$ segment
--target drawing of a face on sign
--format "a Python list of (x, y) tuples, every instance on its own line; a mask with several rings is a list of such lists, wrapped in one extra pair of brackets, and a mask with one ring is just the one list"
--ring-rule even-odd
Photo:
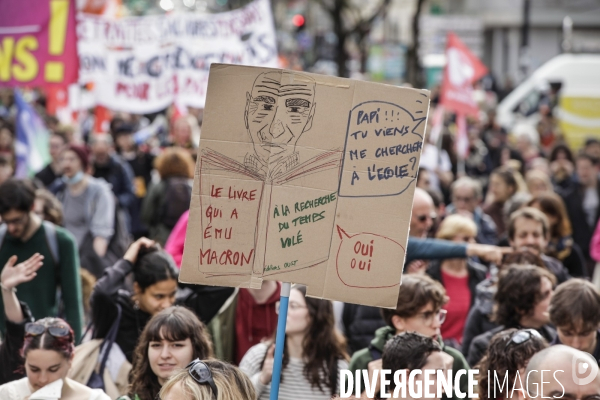
[(305, 75), (282, 72), (267, 72), (259, 75), (256, 79), (251, 92), (246, 93), (245, 125), (253, 143), (254, 155), (250, 154), (246, 158), (246, 165), (252, 169), (266, 171), (272, 169), (280, 163), (284, 163), (289, 168), (297, 165), (298, 159), (295, 149), (296, 144), (303, 133), (311, 129), (315, 110), (315, 83), (313, 79)]

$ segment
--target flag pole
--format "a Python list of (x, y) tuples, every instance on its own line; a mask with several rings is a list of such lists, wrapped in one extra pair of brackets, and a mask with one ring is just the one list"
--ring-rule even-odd
[(280, 297), (280, 301), (277, 330), (276, 336), (274, 358), (274, 363), (271, 383), (270, 400), (277, 400), (279, 390), (282, 366), (284, 345), (285, 343), (285, 335), (289, 298), (291, 287), (291, 283), (282, 283), (281, 286)]

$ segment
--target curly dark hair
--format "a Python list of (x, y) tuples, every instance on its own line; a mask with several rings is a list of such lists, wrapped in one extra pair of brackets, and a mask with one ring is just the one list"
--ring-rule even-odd
[[(336, 394), (338, 390), (337, 386), (339, 373), (338, 368), (338, 360), (349, 360), (346, 350), (346, 342), (344, 337), (336, 330), (332, 302), (327, 300), (306, 297), (306, 286), (300, 285), (294, 285), (292, 289), (298, 290), (304, 295), (310, 319), (308, 330), (303, 341), (303, 354), (306, 361), (303, 372), (313, 388), (317, 388), (325, 394), (324, 388), (328, 388), (332, 396)], [(287, 344), (284, 346), (283, 369), (289, 364), (289, 356)], [(270, 347), (274, 342), (274, 338), (268, 343)], [(322, 373), (325, 378), (323, 382)], [(264, 363), (263, 359), (261, 370)]]
[(543, 298), (541, 291), (542, 278), (547, 278), (554, 286), (556, 283), (556, 277), (550, 272), (540, 267), (529, 265), (511, 265), (500, 273), (496, 294), (494, 295), (495, 309), (492, 316), (492, 321), (507, 328), (518, 327), (522, 317), (532, 314), (535, 307)]
[[(489, 381), (489, 376), (498, 376), (500, 381), (504, 381), (504, 377), (508, 374), (509, 387), (515, 381), (516, 375), (516, 371), (526, 367), (529, 361), (534, 354), (548, 347), (545, 339), (533, 336), (528, 340), (518, 345), (506, 346), (519, 329), (511, 328), (500, 332), (493, 336), (486, 353), (478, 365), (479, 375), (478, 386), (479, 384), (479, 398), (482, 400), (488, 400), (493, 392), (498, 394), (495, 398), (508, 397), (508, 388), (504, 388), (498, 392), (494, 380)], [(490, 388), (494, 385), (493, 389)]]
[(547, 268), (540, 256), (528, 250), (511, 251), (510, 253), (503, 254), (502, 262), (500, 266), (500, 270), (504, 269), (509, 266), (514, 265), (534, 265), (542, 268), (547, 269)]
[(129, 395), (132, 399), (136, 394), (141, 399), (155, 399), (161, 388), (157, 377), (152, 371), (148, 357), (148, 350), (150, 342), (163, 340), (174, 341), (191, 340), (193, 349), (192, 359), (198, 358), (202, 360), (213, 356), (212, 344), (206, 327), (192, 311), (180, 306), (174, 306), (163, 310), (152, 317), (143, 330), (133, 355), (133, 363), (129, 378), (130, 384)]

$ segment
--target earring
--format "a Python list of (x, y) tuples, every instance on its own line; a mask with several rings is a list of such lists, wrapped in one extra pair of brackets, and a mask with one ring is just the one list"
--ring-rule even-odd
[(140, 309), (139, 302), (140, 301), (136, 300), (134, 302), (134, 310), (138, 310)]

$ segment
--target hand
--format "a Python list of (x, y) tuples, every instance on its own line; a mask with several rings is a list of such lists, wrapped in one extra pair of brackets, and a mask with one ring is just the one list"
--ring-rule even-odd
[(440, 352), (441, 355), (444, 363), (445, 370), (444, 372), (449, 371), (447, 370), (452, 370), (454, 361), (454, 358), (450, 355), (444, 352)]
[(132, 244), (130, 246), (127, 250), (123, 258), (133, 264), (137, 261), (138, 254), (141, 248), (143, 247), (147, 248), (153, 246), (156, 242), (144, 237), (142, 237)]
[(0, 281), (6, 289), (11, 290), (21, 284), (33, 280), (37, 274), (36, 271), (42, 266), (44, 257), (38, 253), (36, 253), (27, 260), (16, 265), (15, 264), (17, 260), (16, 254), (9, 258), (0, 275)]
[(375, 383), (375, 389), (374, 393), (377, 394), (380, 390), (381, 379), (380, 378), (382, 368), (383, 370), (382, 363), (382, 359), (377, 359), (379, 360), (372, 361), (368, 363), (368, 378), (371, 384), (373, 383), (373, 376), (376, 370), (379, 370), (378, 378)]
[(472, 243), (467, 245), (467, 256), (476, 256), (485, 261), (499, 265), (501, 264), (504, 255), (513, 251), (512, 247), (500, 247), (491, 245)]
[(415, 260), (411, 262), (406, 266), (406, 273), (413, 274), (424, 274), (429, 263), (423, 260)]
[(273, 344), (268, 348), (266, 356), (260, 376), (260, 381), (263, 385), (267, 385), (271, 382), (273, 370), (274, 362), (274, 357), (275, 345)]

